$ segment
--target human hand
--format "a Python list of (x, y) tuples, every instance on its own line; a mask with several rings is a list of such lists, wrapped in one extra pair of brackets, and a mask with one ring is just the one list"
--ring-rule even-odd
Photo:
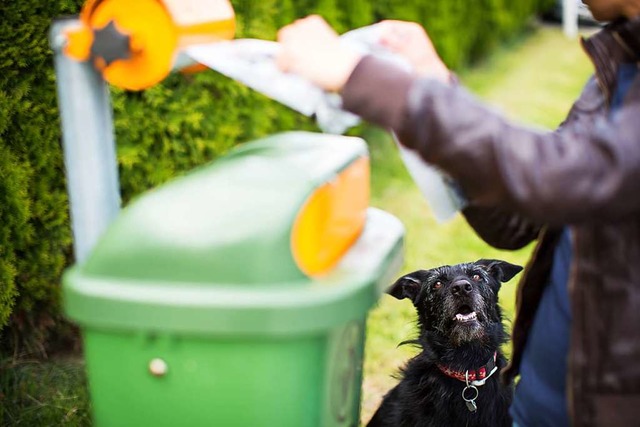
[(298, 74), (326, 90), (333, 91), (341, 90), (359, 61), (362, 55), (358, 53), (341, 43), (338, 35), (327, 23), (324, 19), (316, 15), (311, 15), (284, 27), (278, 32), (278, 40), (282, 48), (281, 52), (277, 59), (278, 66), (284, 71)]
[(414, 67), (414, 73), (422, 77), (430, 77), (441, 81), (448, 84), (450, 80), (450, 72), (437, 53), (431, 41), (423, 27), (417, 23), (411, 22), (391, 20), (387, 20), (379, 23), (378, 25), (381, 29), (380, 43), (391, 51), (405, 58)]

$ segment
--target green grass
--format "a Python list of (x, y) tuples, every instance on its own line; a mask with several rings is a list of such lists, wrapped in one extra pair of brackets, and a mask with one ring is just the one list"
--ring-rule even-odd
[[(475, 94), (511, 118), (523, 124), (553, 128), (561, 122), (592, 71), (592, 67), (576, 41), (566, 40), (558, 28), (542, 27), (531, 35), (497, 52), (482, 64), (459, 74), (461, 81)], [(406, 226), (406, 259), (403, 272), (483, 258), (499, 258), (524, 266), (533, 246), (514, 252), (498, 251), (488, 246), (478, 238), (460, 216), (442, 225), (436, 222), (421, 194), (409, 177), (387, 135), (380, 131), (370, 130), (367, 136), (371, 146), (373, 204), (396, 215)], [(397, 343), (415, 336), (415, 317), (412, 305), (407, 300), (399, 301), (385, 294), (369, 317), (364, 372), (362, 419), (365, 423), (374, 412), (383, 396), (397, 381), (393, 376), (399, 368), (416, 351), (410, 346), (397, 347)], [(516, 278), (503, 286), (500, 297), (506, 317), (513, 318)]]
[(10, 361), (0, 362), (0, 425), (5, 426), (46, 427), (53, 426), (89, 426), (91, 422), (89, 412), (89, 402), (84, 371), (84, 365), (79, 359), (60, 359), (46, 362), (36, 361), (23, 361), (13, 365)]
[[(542, 28), (531, 35), (498, 52), (481, 65), (460, 74), (461, 80), (480, 97), (513, 118), (529, 124), (553, 127), (560, 122), (592, 70), (576, 41), (567, 41), (557, 28)], [(509, 253), (492, 249), (479, 240), (461, 218), (439, 225), (433, 218), (426, 203), (406, 172), (388, 136), (377, 129), (367, 129), (365, 137), (370, 143), (372, 162), (372, 204), (392, 213), (402, 220), (406, 228), (406, 261), (402, 272), (494, 256), (522, 265), (526, 260), (531, 248)], [(44, 426), (82, 426), (90, 424), (88, 399), (82, 361), (65, 359), (39, 363), (21, 363), (17, 365), (0, 361), (0, 425), (39, 427)], [(410, 303), (384, 295), (369, 318), (364, 372), (362, 420), (368, 420), (384, 394), (395, 382), (392, 376), (414, 351), (408, 346), (397, 348), (397, 343), (414, 336), (414, 314)], [(512, 316), (515, 280), (503, 287), (501, 298), (507, 315)]]

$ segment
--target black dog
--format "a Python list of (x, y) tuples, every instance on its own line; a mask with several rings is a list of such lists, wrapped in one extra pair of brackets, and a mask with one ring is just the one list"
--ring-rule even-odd
[(502, 282), (507, 282), (523, 268), (503, 261), (482, 259), (476, 262), (416, 271), (400, 278), (387, 292), (395, 297), (411, 299), (417, 311), (420, 334), (418, 339), (408, 342), (421, 346), (422, 352), (408, 362), (402, 371), (401, 382), (386, 395), (381, 405), (369, 423), (369, 427), (391, 426), (396, 427), (510, 427), (512, 422), (508, 412), (513, 390), (502, 385), (498, 377), (499, 372), (507, 363), (499, 348), (507, 339), (498, 302), (498, 293)]

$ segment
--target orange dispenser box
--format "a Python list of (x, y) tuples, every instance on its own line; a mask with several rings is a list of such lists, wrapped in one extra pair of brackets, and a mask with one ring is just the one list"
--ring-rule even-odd
[(69, 29), (66, 34), (68, 42), (64, 50), (66, 55), (80, 61), (91, 61), (109, 83), (128, 90), (139, 90), (147, 88), (161, 81), (170, 73), (179, 52), (189, 45), (232, 39), (235, 33), (235, 13), (228, 0), (95, 0), (85, 3), (80, 15), (80, 25)]

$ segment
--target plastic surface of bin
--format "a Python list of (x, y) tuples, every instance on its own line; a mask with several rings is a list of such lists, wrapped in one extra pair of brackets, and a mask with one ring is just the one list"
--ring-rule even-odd
[(365, 320), (367, 313), (401, 266), (403, 227), (395, 217), (375, 209), (363, 210), (363, 227), (325, 273), (311, 277), (302, 271), (292, 252), (295, 225), (317, 190), (336, 180), (336, 176), (367, 156), (365, 143), (355, 138), (292, 132), (242, 146), (227, 157), (140, 197), (125, 209), (84, 264), (70, 269), (64, 277), (65, 312), (82, 327), (95, 425), (101, 426), (181, 425), (258, 426), (354, 426), (358, 421)]

